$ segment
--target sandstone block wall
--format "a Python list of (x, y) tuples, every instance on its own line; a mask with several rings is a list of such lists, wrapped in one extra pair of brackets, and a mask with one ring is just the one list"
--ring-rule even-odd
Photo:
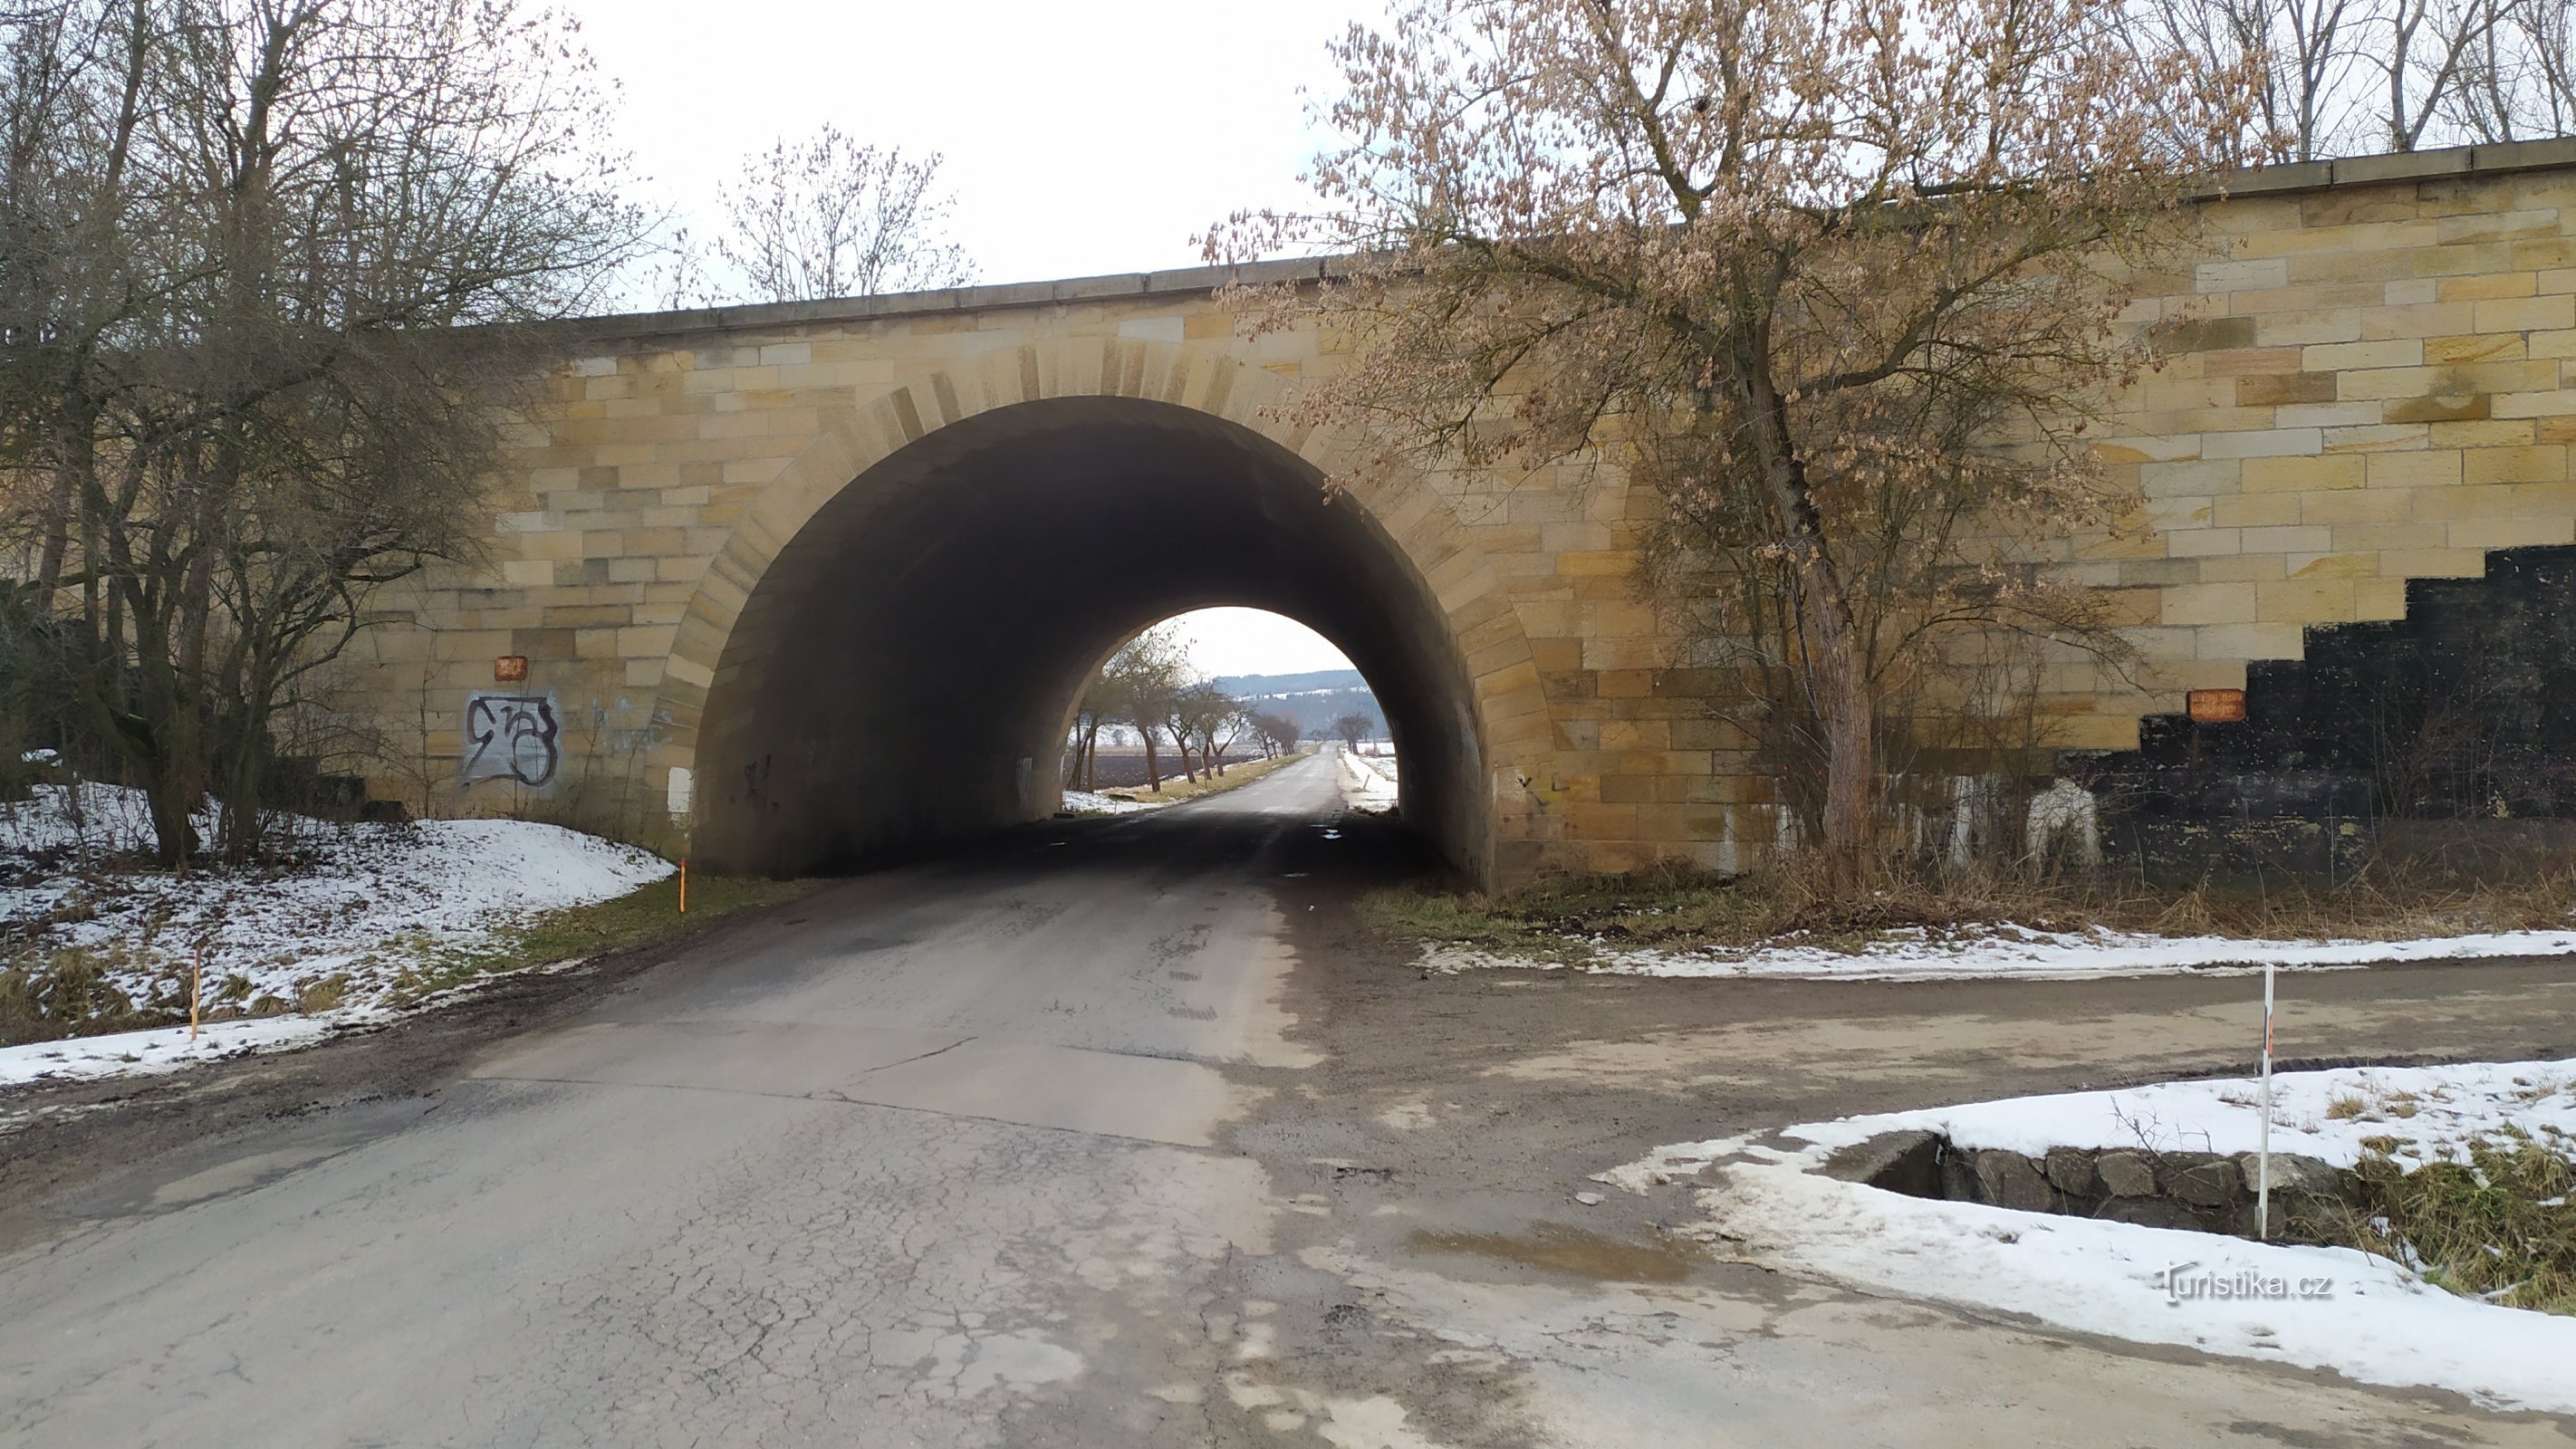
[[(676, 847), (692, 791), (696, 727), (762, 569), (821, 503), (898, 448), (933, 446), (944, 423), (1036, 397), (1150, 397), (1230, 420), (1331, 471), (1341, 441), (1288, 428), (1270, 409), (1290, 383), (1336, 365), (1332, 341), (1307, 332), (1239, 339), (1203, 271), (618, 320), (567, 329), (548, 414), (521, 430), (492, 524), (489, 559), (383, 596), (358, 687), (393, 742), (373, 768), (373, 788), (432, 811), (551, 813)], [(2576, 540), (2576, 142), (2294, 166), (2239, 179), (2208, 208), (2208, 255), (2136, 310), (2140, 323), (2170, 328), (2174, 363), (2138, 386), (2102, 456), (2145, 495), (2152, 530), (2137, 538), (2070, 540), (2063, 564), (2087, 584), (2118, 592), (2150, 668), (2143, 691), (2075, 665), (2057, 672), (2047, 703), (2069, 748), (2129, 746), (2141, 715), (2179, 710), (2184, 689), (2241, 686), (2249, 660), (2298, 657), (2308, 626), (2400, 616), (2408, 579), (2476, 575), (2491, 548)], [(1639, 501), (1613, 478), (1541, 475), (1418, 478), (1358, 496), (1421, 571), (1472, 679), (1496, 875), (1633, 867), (1670, 854), (1733, 867), (1778, 838), (1771, 791), (1709, 708), (1719, 676), (1699, 668), (1635, 586)], [(506, 776), (460, 785), (477, 691), (549, 698), (560, 728), (555, 769), (540, 788)], [(495, 659), (528, 658), (525, 685), (495, 683)]]

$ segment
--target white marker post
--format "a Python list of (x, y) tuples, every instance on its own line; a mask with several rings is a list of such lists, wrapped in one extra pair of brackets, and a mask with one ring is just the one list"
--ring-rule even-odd
[(2268, 1241), (2269, 1136), (2272, 1111), (2272, 1062), (2274, 1042), (2275, 963), (2267, 959), (2264, 970), (2263, 1039), (2261, 1063), (2260, 1122), (2258, 1129), (2258, 1172), (2257, 1185), (2258, 1241)]

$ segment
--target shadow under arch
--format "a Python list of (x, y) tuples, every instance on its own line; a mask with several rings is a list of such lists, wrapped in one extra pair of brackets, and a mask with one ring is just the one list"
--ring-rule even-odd
[(1180, 403), (1093, 395), (1013, 403), (958, 418), (895, 448), (818, 506), (753, 580), (715, 668), (695, 738), (695, 854), (708, 869), (775, 874), (844, 871), (914, 855), (1052, 812), (1068, 708), (1097, 663), (1136, 631), (1179, 612), (1224, 604), (1267, 609), (1309, 625), (1334, 643), (1372, 683), (1403, 757), (1403, 813), (1456, 867), (1482, 876), (1493, 849), (1484, 788), (1487, 751), (1467, 659), (1429, 583), (1396, 539), (1350, 497), (1327, 497), (1317, 466), (1249, 427)]

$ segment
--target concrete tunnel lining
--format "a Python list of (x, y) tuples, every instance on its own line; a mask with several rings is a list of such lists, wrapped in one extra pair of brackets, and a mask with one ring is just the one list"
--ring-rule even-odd
[(1375, 689), (1402, 758), (1402, 811), (1456, 867), (1480, 875), (1490, 854), (1476, 709), (1466, 665), (1426, 582), (1395, 541), (1349, 496), (1328, 497), (1315, 467), (1246, 427), (1176, 404), (1106, 397), (1051, 399), (992, 409), (933, 431), (869, 467), (816, 511), (763, 572), (724, 646), (698, 739), (696, 856), (708, 869), (777, 875), (847, 871), (917, 855), (1051, 813), (1060, 800), (1057, 772), (1066, 719), (1085, 679), (1128, 636), (1175, 613), (1224, 604), (1268, 609), (1309, 625), (1342, 649)]

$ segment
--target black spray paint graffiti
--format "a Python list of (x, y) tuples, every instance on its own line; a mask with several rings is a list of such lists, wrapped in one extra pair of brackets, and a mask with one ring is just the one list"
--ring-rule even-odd
[(464, 721), (465, 753), (460, 782), (469, 785), (485, 779), (511, 779), (529, 787), (543, 787), (552, 781), (560, 766), (559, 728), (553, 695), (471, 694)]

